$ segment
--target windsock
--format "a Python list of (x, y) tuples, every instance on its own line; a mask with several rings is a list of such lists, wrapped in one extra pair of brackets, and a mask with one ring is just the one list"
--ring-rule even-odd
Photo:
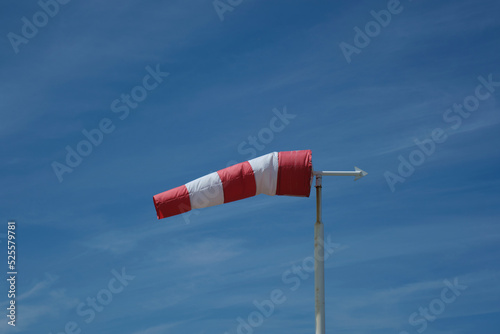
[(273, 196), (278, 195), (309, 197), (313, 177), (312, 162), (312, 154), (311, 150), (275, 152), (247, 161), (237, 164), (199, 178), (184, 185), (153, 196), (158, 219), (164, 218), (180, 214), (196, 209), (227, 203), (262, 194)]

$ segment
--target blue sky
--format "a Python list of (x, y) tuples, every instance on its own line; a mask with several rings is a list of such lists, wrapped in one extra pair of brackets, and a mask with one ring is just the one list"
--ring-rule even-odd
[[(500, 65), (500, 4), (496, 1), (408, 1), (361, 1), (357, 2), (244, 0), (219, 16), (212, 1), (74, 1), (58, 5), (58, 12), (44, 22), (37, 1), (5, 1), (0, 12), (0, 58), (1, 214), (0, 246), (5, 257), (7, 220), (17, 220), (17, 327), (9, 326), (4, 314), (0, 326), (1, 333), (121, 333), (144, 334), (175, 333), (302, 333), (314, 331), (314, 277), (304, 272), (290, 284), (289, 269), (302, 266), (313, 253), (314, 192), (309, 199), (261, 196), (198, 211), (191, 215), (157, 220), (151, 196), (225, 167), (229, 162), (249, 160), (250, 136), (260, 137), (277, 112), (293, 115), (270, 139), (258, 142), (257, 155), (277, 151), (312, 149), (314, 169), (348, 170), (358, 166), (370, 174), (355, 183), (349, 178), (325, 178), (323, 191), (325, 234), (331, 241), (334, 253), (326, 262), (326, 331), (338, 333), (498, 333), (500, 309), (499, 191)], [(98, 128), (103, 121), (109, 130), (72, 171), (56, 176), (53, 163), (66, 164), (67, 146), (76, 151), (86, 132)], [(282, 291), (282, 300), (258, 326), (237, 327), (258, 311), (255, 304), (268, 299), (274, 290)], [(148, 95), (133, 107), (117, 112), (110, 105), (135, 90)], [(152, 90), (141, 89), (147, 68), (165, 73)], [(32, 23), (34, 14), (40, 25), (30, 38), (22, 37), (23, 17)], [(383, 28), (370, 12), (393, 13)], [(0, 285), (0, 308), (8, 307), (6, 281)], [(342, 42), (358, 50), (346, 58)], [(88, 303), (92, 298), (103, 301), (92, 310)], [(453, 111), (454, 104), (467, 104), (467, 110)], [(365, 33), (372, 36), (356, 36), (355, 26)], [(23, 43), (10, 42), (14, 33)], [(414, 141), (427, 143), (421, 149)], [(445, 281), (460, 288), (450, 289)]]

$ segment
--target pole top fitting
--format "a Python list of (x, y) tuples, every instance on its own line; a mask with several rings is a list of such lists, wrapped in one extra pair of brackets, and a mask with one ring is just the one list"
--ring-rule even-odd
[(315, 187), (322, 187), (322, 175), (318, 174), (314, 175), (316, 176), (316, 183)]

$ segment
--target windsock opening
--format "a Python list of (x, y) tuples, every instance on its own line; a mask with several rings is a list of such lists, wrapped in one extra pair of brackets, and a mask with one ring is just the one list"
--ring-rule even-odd
[(304, 150), (300, 151), (296, 151), (280, 152), (278, 157), (279, 163), (277, 188), (276, 195), (298, 196), (309, 197), (310, 193), (313, 176), (312, 165), (312, 152), (309, 150)]

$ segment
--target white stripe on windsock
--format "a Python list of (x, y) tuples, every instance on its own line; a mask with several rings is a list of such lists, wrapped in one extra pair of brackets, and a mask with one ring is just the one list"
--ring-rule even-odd
[(220, 178), (217, 172), (212, 173), (207, 175), (199, 178), (190, 182), (185, 185), (189, 193), (190, 200), (192, 209), (197, 209), (223, 204), (224, 202), (224, 197), (223, 186)]
[(257, 158), (248, 161), (252, 168), (255, 176), (256, 188), (256, 195), (261, 194), (266, 194), (272, 196), (276, 195), (276, 190), (278, 174), (278, 169), (279, 165), (278, 160), (278, 152), (273, 152)]

